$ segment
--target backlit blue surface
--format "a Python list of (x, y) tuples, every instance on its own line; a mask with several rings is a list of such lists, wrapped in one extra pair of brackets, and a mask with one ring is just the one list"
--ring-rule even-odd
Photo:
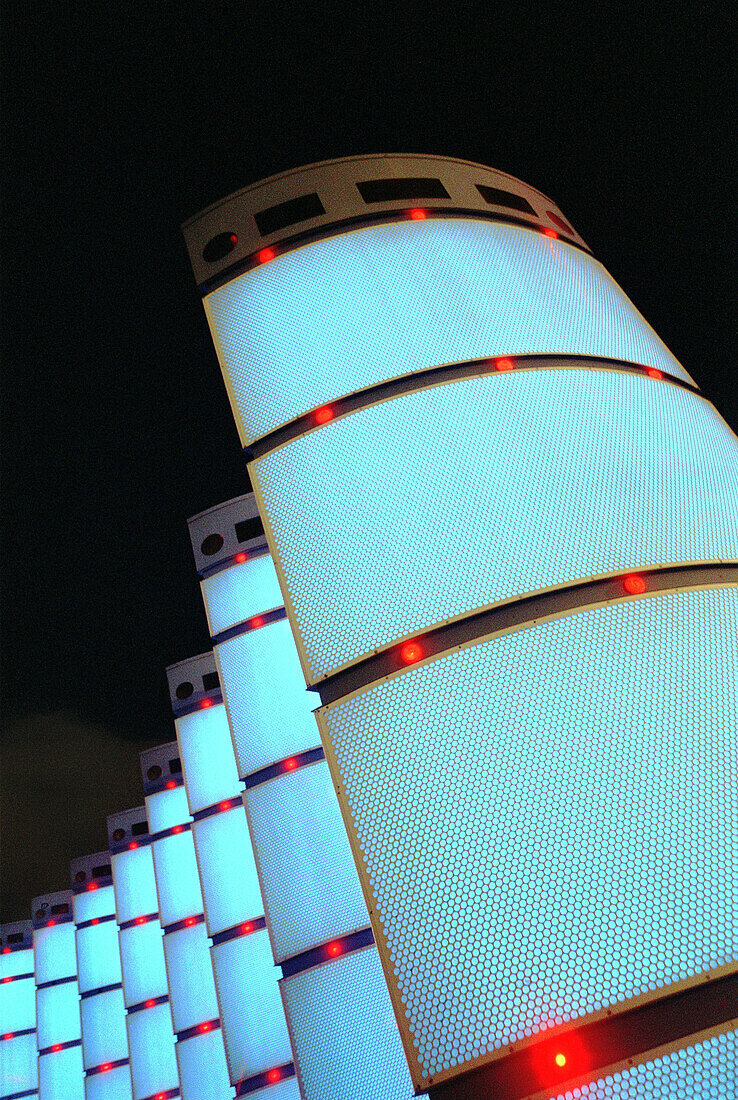
[(111, 862), (113, 872), (117, 922), (120, 924), (139, 916), (157, 912), (158, 904), (151, 846), (147, 844), (136, 849), (125, 851), (112, 855)]
[(278, 776), (247, 791), (244, 795), (273, 943), (274, 957), (277, 962), (325, 942), (368, 925), (369, 918), (331, 778), (325, 760)]
[(128, 1051), (124, 1004), (122, 989), (115, 989), (84, 999), (80, 1002), (82, 1026), (82, 1045), (85, 1069), (106, 1063), (128, 1058)]
[(472, 219), (434, 219), (371, 226), (301, 246), (245, 273), (206, 297), (205, 307), (244, 445), (296, 416), (339, 397), (391, 378), (438, 365), (493, 356), (550, 353), (602, 356), (654, 366), (684, 379), (687, 375), (601, 265), (585, 252), (526, 228)]
[(201, 586), (211, 637), (238, 623), (243, 622), (258, 614), (281, 607), (284, 602), (279, 586), (275, 569), (270, 554), (265, 554), (242, 563), (236, 564), (203, 580)]
[(113, 886), (110, 885), (83, 891), (73, 896), (73, 914), (75, 923), (79, 924), (97, 917), (106, 916), (115, 913), (115, 903)]
[(208, 708), (197, 710), (177, 720), (175, 724), (189, 807), (192, 813), (238, 795), (241, 790), (226, 711), (223, 705), (215, 705)]
[(167, 836), (157, 841), (153, 845), (161, 925), (165, 926), (202, 912), (202, 897), (192, 835), (188, 829), (180, 833)]
[[(0, 1039), (0, 1097), (12, 1096), (16, 1093), (38, 1088), (38, 1061), (35, 1035), (31, 1033), (14, 1037), (10, 1040)], [(8, 1026), (3, 1022), (3, 1027)]]
[[(13, 951), (7, 954), (0, 953), (0, 978), (24, 974), (33, 973), (34, 969), (34, 956), (32, 948)], [(0, 997), (6, 985), (0, 983)]]
[(408, 1054), (418, 1058), (419, 1082), (569, 1020), (717, 969), (738, 959), (738, 877), (736, 873), (735, 813), (738, 766), (738, 587), (723, 587), (640, 598), (576, 613), (473, 644), (411, 668), (324, 711), (369, 888), (376, 898), (376, 933), (382, 935), (395, 968), (397, 998), (410, 1030)]
[[(36, 1027), (36, 1009), (35, 998), (36, 992), (33, 974), (28, 977), (16, 977), (10, 982), (0, 984), (0, 1018), (3, 1022), (1, 1031), (17, 1031)], [(28, 966), (33, 967), (33, 953), (28, 951)]]
[(111, 1071), (94, 1075), (85, 1079), (85, 1100), (131, 1100), (131, 1081), (129, 1067), (125, 1066), (115, 1067)]
[(71, 921), (49, 927), (42, 927), (34, 930), (33, 935), (36, 985), (59, 978), (77, 974), (77, 962), (75, 940), (75, 926)]
[(268, 1085), (264, 1088), (249, 1094), (249, 1100), (301, 1100), (299, 1090), (299, 1086), (295, 1076), (285, 1079), (274, 1085)]
[(281, 980), (282, 992), (294, 1040), (296, 1063), (300, 1076), (304, 1100), (344, 1100), (348, 1097), (364, 1100), (412, 1100), (414, 1093), (376, 947), (373, 946)]
[(207, 934), (204, 923), (167, 934), (164, 938), (164, 946), (174, 1030), (179, 1032), (205, 1021), (217, 1018), (219, 1014)]
[(150, 832), (154, 834), (191, 820), (184, 786), (180, 785), (170, 790), (164, 790), (146, 797), (145, 801), (146, 811)]
[(560, 1093), (554, 1100), (728, 1100), (738, 1095), (738, 1033), (733, 1032), (714, 1037), (624, 1071), (604, 1077), (593, 1083)]
[(118, 928), (115, 920), (109, 920), (77, 930), (77, 944), (79, 989), (81, 993), (120, 982), (121, 978), (121, 965), (118, 938)]
[(213, 965), (218, 985), (218, 996), (222, 1014), (221, 1019), (231, 1079), (234, 1083), (292, 1060), (290, 1042), (267, 932), (263, 930), (216, 945), (212, 950)]
[(240, 801), (233, 809), (210, 816), (194, 824), (193, 831), (200, 873), (207, 926), (211, 935), (245, 920), (263, 915), (264, 910), (249, 831), (243, 805)]
[(77, 1046), (40, 1057), (38, 1061), (39, 1100), (82, 1100), (85, 1094), (84, 1083), (84, 1072), (81, 1047)]
[(656, 565), (738, 559), (738, 440), (712, 406), (688, 391), (645, 377), (598, 370), (544, 370), (495, 374), (432, 387), (360, 410), (297, 439), (251, 464), (252, 479), (261, 492), (313, 680), (418, 630), (510, 598), (581, 579)]
[(214, 650), (229, 716), (240, 774), (244, 777), (274, 762), (319, 744), (319, 737), (313, 711), (319, 702), (306, 688), (292, 634), (287, 620), (280, 620), (216, 646)]
[(81, 1035), (79, 991), (75, 980), (37, 990), (36, 997), (38, 1049), (44, 1049), (58, 1043), (64, 1043), (80, 1039)]
[(134, 1005), (151, 998), (158, 997), (167, 993), (167, 980), (162, 939), (162, 930), (158, 920), (152, 920), (140, 925), (133, 925), (119, 932), (122, 969), (122, 978), (125, 1002), (127, 1006)]
[(174, 1088), (179, 1085), (171, 1017), (168, 1004), (164, 1003), (149, 1009), (145, 1009), (128, 1015), (127, 1022), (130, 1057), (130, 1067), (134, 1100)]
[(178, 1042), (175, 1047), (180, 1079), (182, 1100), (226, 1100), (234, 1095), (234, 1089), (230, 1086), (221, 1030), (216, 1030), (205, 1034), (197, 1035), (183, 1042)]

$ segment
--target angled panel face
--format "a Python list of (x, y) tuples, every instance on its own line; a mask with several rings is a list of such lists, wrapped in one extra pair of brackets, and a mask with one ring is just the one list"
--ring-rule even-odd
[(179, 1087), (171, 1016), (168, 1004), (164, 1003), (128, 1015), (127, 1020), (133, 1099), (152, 1096), (156, 1093)]
[(84, 1069), (82, 1061), (82, 1051), (80, 1046), (74, 1046), (55, 1053), (42, 1056), (38, 1059), (39, 1097), (43, 1100), (82, 1100), (85, 1094), (84, 1079)]
[[(36, 1028), (35, 982), (32, 974), (26, 977), (20, 976), (11, 979), (7, 977), (3, 980), (2, 996), (0, 1000), (3, 1021), (7, 1021), (6, 1025), (14, 1031), (20, 1031)], [(33, 967), (33, 955), (29, 950), (27, 962), (29, 966)]]
[(263, 554), (243, 563), (236, 564), (211, 575), (200, 582), (211, 636), (216, 635), (238, 623), (244, 622), (253, 616), (283, 606), (283, 599), (273, 562), (269, 554)]
[(275, 961), (279, 963), (289, 957), (368, 925), (368, 915), (329, 771), (324, 760), (292, 772), (284, 773), (245, 792), (244, 797), (262, 884)]
[[(81, 1000), (82, 1042), (85, 1069), (128, 1058), (127, 1036), (125, 1018), (126, 1016), (122, 989), (115, 989)], [(127, 1065), (125, 1068), (130, 1082), (130, 1075)]]
[(601, 265), (585, 252), (522, 227), (466, 219), (378, 224), (302, 246), (241, 275), (205, 298), (205, 307), (244, 445), (313, 408), (394, 377), (445, 364), (490, 357), (529, 354), (564, 354), (598, 356), (649, 365), (688, 381), (688, 376)]
[(241, 791), (235, 763), (232, 743), (225, 708), (221, 705), (216, 705), (197, 710), (176, 720), (175, 724), (185, 780), (189, 810), (193, 813), (232, 797)]
[(145, 800), (146, 810), (150, 833), (155, 834), (191, 820), (185, 788), (180, 785), (171, 789), (163, 790), (147, 796)]
[(35, 1034), (24, 1034), (8, 1039), (0, 1038), (0, 1097), (8, 1097), (37, 1090), (38, 1085), (38, 1058)]
[(194, 823), (192, 831), (199, 864), (208, 931), (213, 935), (240, 922), (263, 915), (263, 904), (244, 807), (240, 803), (232, 809), (212, 815)]
[(77, 929), (77, 942), (79, 991), (83, 993), (106, 986), (120, 983), (122, 978), (117, 925), (114, 919), (101, 921), (99, 924)]
[(106, 917), (115, 912), (115, 902), (113, 886), (109, 885), (98, 887), (93, 883), (86, 889), (74, 895), (73, 900), (73, 908), (74, 920), (77, 925), (93, 919)]
[(158, 912), (158, 904), (151, 846), (147, 843), (135, 850), (118, 853), (111, 856), (111, 862), (113, 870), (117, 922), (121, 924), (140, 916)]
[(323, 709), (324, 740), (367, 894), (375, 898), (374, 929), (391, 983), (394, 1005), (417, 1086), (440, 1081), (557, 1026), (692, 982), (738, 961), (738, 911), (735, 904), (735, 777), (738, 772), (738, 588), (726, 586), (641, 597), (569, 614), (461, 647), (420, 664)]
[(96, 1074), (85, 1079), (85, 1100), (131, 1100), (131, 1079), (128, 1065), (115, 1067), (108, 1072)]
[(80, 1023), (80, 1000), (76, 981), (71, 981), (37, 990), (36, 995), (37, 1027), (38, 1049), (42, 1050), (51, 1046), (79, 1040), (81, 1036)]
[(692, 392), (646, 377), (596, 369), (545, 369), (493, 374), (432, 386), (351, 413), (295, 439), (250, 464), (252, 479), (275, 547), (309, 683), (415, 632), (526, 594), (598, 576), (670, 564), (738, 559), (738, 441), (714, 408)]
[(162, 929), (157, 920), (150, 920), (140, 925), (134, 925), (120, 931), (120, 950), (122, 966), (122, 979), (125, 1002), (128, 1006), (138, 1004), (150, 998), (156, 998), (166, 993), (167, 981), (162, 940)]
[[(204, 924), (199, 924), (169, 933), (164, 938), (164, 946), (174, 1029), (177, 1033), (218, 1017), (218, 1008), (207, 934)], [(222, 1036), (218, 1033), (221, 1044)]]
[(47, 982), (77, 974), (77, 963), (75, 939), (75, 925), (70, 921), (52, 926), (34, 929), (34, 949), (36, 984), (41, 985)]
[(376, 948), (371, 947), (283, 979), (280, 984), (293, 1039), (296, 1061), (304, 1100), (341, 1100), (355, 1096), (365, 1100), (412, 1100), (414, 1093)]
[(175, 1048), (181, 1088), (182, 1100), (227, 1100), (235, 1094), (230, 1084), (222, 1037), (218, 1029), (202, 1035), (197, 1035), (183, 1042), (177, 1042)]
[(166, 836), (152, 843), (154, 858), (161, 925), (166, 926), (202, 912), (202, 896), (191, 830), (187, 829), (180, 833)]

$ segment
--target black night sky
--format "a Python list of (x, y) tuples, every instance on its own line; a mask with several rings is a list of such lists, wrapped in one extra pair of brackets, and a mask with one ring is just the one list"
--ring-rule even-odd
[(402, 16), (393, 6), (134, 5), (40, 6), (11, 2), (5, 7), (4, 491), (3, 553), (2, 921), (28, 916), (31, 895), (67, 886), (69, 858), (106, 846), (105, 814), (141, 803), (137, 751), (174, 737), (163, 668), (210, 647), (186, 530), (186, 517), (249, 489), (239, 443), (179, 228), (185, 218), (249, 182), (302, 164), (361, 152), (428, 152), (483, 162), (519, 177), (552, 197), (735, 430), (738, 426), (734, 373), (735, 191), (732, 4), (684, 7), (685, 20), (673, 21), (667, 6), (594, 4), (586, 16), (549, 6), (417, 9)]

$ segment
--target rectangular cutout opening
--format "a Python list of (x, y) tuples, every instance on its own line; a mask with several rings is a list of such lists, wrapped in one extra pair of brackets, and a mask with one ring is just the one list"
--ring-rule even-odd
[(59, 903), (51, 906), (50, 912), (52, 916), (68, 914), (70, 909), (68, 903)]
[(180, 758), (173, 758), (168, 761), (170, 774), (178, 774), (182, 772), (182, 767)]
[(476, 185), (477, 189), (484, 200), (490, 204), (505, 207), (530, 214), (537, 217), (537, 212), (525, 198), (516, 194), (485, 185)]
[(112, 876), (111, 864), (106, 864), (104, 865), (99, 865), (92, 868), (92, 878), (100, 878)]
[(135, 836), (144, 835), (148, 833), (148, 825), (146, 821), (138, 822), (132, 824), (131, 829), (131, 833)]
[(444, 198), (451, 198), (440, 180), (432, 178), (414, 178), (394, 178), (373, 180), (361, 182), (356, 184), (365, 204), (387, 201)]
[(209, 672), (202, 675), (203, 688), (207, 691), (217, 689), (221, 686), (217, 672)]
[(259, 516), (237, 522), (234, 526), (236, 536), (239, 542), (244, 542), (263, 535), (264, 531), (262, 520)]
[(280, 203), (255, 214), (254, 219), (261, 235), (265, 236), (303, 221), (312, 218), (325, 214), (325, 210), (316, 192)]

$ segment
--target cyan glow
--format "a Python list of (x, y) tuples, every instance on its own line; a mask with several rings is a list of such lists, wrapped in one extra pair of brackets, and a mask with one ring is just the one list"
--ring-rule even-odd
[(179, 1087), (171, 1017), (169, 1005), (165, 1003), (127, 1016), (128, 1039), (130, 1052), (130, 1068), (134, 1100)]
[(193, 833), (199, 866), (207, 926), (211, 935), (249, 919), (263, 915), (264, 910), (251, 841), (243, 805), (239, 802), (232, 810), (218, 813), (193, 824)]
[(175, 1049), (179, 1072), (182, 1100), (227, 1100), (235, 1095), (235, 1091), (231, 1086), (229, 1080), (222, 1035), (219, 1029), (208, 1033), (194, 1036), (184, 1042), (177, 1042)]
[(153, 834), (170, 828), (177, 824), (181, 824), (191, 820), (184, 786), (180, 785), (170, 790), (164, 790), (146, 797), (145, 802), (149, 830)]
[(58, 1043), (65, 1043), (80, 1039), (81, 1033), (79, 991), (75, 980), (37, 990), (36, 994), (37, 1040), (38, 1049), (44, 1049)]
[(227, 716), (224, 705), (216, 705), (196, 711), (176, 720), (175, 724), (189, 808), (193, 813), (227, 799), (240, 795), (241, 788), (237, 771)]
[(211, 636), (264, 612), (282, 607), (284, 602), (279, 586), (275, 569), (270, 554), (264, 555), (230, 567), (212, 575), (200, 582)]
[(421, 1080), (562, 1023), (738, 960), (734, 777), (738, 769), (738, 587), (725, 587), (641, 598), (577, 613), (464, 647), (412, 668), (325, 710), (326, 729), (336, 757), (364, 868), (396, 976), (396, 990), (416, 1042), (408, 1041), (408, 1057), (417, 1057)]
[(151, 998), (158, 997), (167, 993), (167, 981), (162, 940), (162, 928), (156, 919), (140, 925), (134, 925), (119, 932), (124, 998), (127, 1006), (134, 1005)]
[(115, 989), (83, 999), (80, 1003), (82, 1028), (82, 1045), (85, 1069), (106, 1063), (128, 1058), (128, 1051), (124, 1001), (121, 989)]
[(597, 370), (546, 370), (496, 374), (433, 387), (358, 411), (299, 438), (252, 464), (251, 477), (262, 493), (312, 679), (416, 631), (509, 598), (580, 579), (656, 565), (738, 559), (738, 440), (712, 406), (688, 391), (644, 377)]
[(359, 1097), (363, 1100), (412, 1100), (414, 1093), (376, 947), (373, 946), (280, 981), (293, 1038), (296, 1060), (301, 1080), (304, 1100), (344, 1100), (348, 1097)]
[(738, 1031), (703, 1040), (679, 1051), (663, 1056), (558, 1095), (554, 1100), (673, 1100), (721, 1100), (738, 1095)]
[(585, 252), (526, 228), (466, 219), (433, 220), (373, 226), (314, 242), (289, 252), (242, 275), (205, 298), (205, 307), (244, 446), (282, 423), (344, 395), (394, 377), (445, 364), (488, 357), (553, 353), (601, 356), (650, 365), (684, 379), (688, 376), (602, 266)]
[(290, 1041), (267, 932), (266, 929), (213, 946), (212, 956), (222, 1014), (221, 1019), (230, 1074), (234, 1083), (292, 1060)]
[(188, 829), (179, 834), (172, 834), (157, 841), (153, 845), (160, 919), (162, 925), (166, 926), (193, 915), (201, 913), (203, 908), (202, 897), (192, 835)]
[(76, 1046), (38, 1058), (38, 1076), (39, 1100), (84, 1100), (85, 1093), (84, 1082), (84, 1072), (81, 1047)]
[[(32, 948), (15, 951), (7, 954), (0, 953), (0, 978), (22, 974), (33, 973), (34, 969), (34, 954)], [(0, 987), (0, 997), (6, 987), (4, 983)]]
[(44, 927), (34, 930), (33, 935), (36, 985), (40, 985), (46, 982), (77, 974), (77, 964), (75, 940), (75, 928), (72, 921), (48, 927)]
[[(15, 1037), (9, 1040), (1, 1040), (0, 1057), (0, 1098), (38, 1088), (38, 1060), (35, 1034), (28, 1034)], [(3, 1021), (3, 1027), (7, 1026)]]
[[(36, 992), (34, 978), (32, 974), (24, 979), (19, 977), (8, 983), (3, 983), (0, 987), (0, 1018), (3, 1022), (1, 1032), (10, 1031), (24, 1030), (36, 1027), (36, 1007), (35, 998)], [(33, 966), (33, 955), (29, 950), (29, 966)]]
[(115, 913), (115, 902), (113, 886), (109, 885), (90, 890), (84, 890), (80, 893), (73, 896), (73, 914), (75, 923), (79, 924), (97, 917), (106, 916)]
[(214, 650), (233, 735), (239, 772), (242, 777), (284, 758), (320, 744), (313, 711), (319, 701), (307, 691), (288, 620), (280, 620), (216, 646)]
[(152, 851), (150, 845), (143, 845), (137, 849), (124, 851), (111, 856), (111, 863), (113, 872), (117, 922), (121, 924), (139, 916), (157, 912), (158, 906)]
[(285, 1079), (279, 1082), (275, 1085), (268, 1085), (264, 1088), (249, 1094), (249, 1100), (301, 1100), (297, 1078), (293, 1076)]
[(120, 1067), (116, 1067), (108, 1072), (94, 1075), (85, 1079), (85, 1100), (131, 1100), (131, 1081), (129, 1067), (125, 1065)]
[(121, 982), (121, 965), (118, 938), (118, 928), (114, 919), (77, 930), (77, 946), (79, 991), (83, 993), (105, 986)]
[[(172, 1014), (175, 1032), (180, 1032), (205, 1021), (217, 1018), (219, 1014), (207, 934), (204, 923), (167, 934), (164, 938), (164, 946)], [(219, 1037), (222, 1045), (222, 1036), (219, 1031)]]
[(329, 771), (325, 761), (287, 772), (244, 793), (244, 797), (272, 936), (274, 956), (276, 962), (369, 924), (369, 919)]

